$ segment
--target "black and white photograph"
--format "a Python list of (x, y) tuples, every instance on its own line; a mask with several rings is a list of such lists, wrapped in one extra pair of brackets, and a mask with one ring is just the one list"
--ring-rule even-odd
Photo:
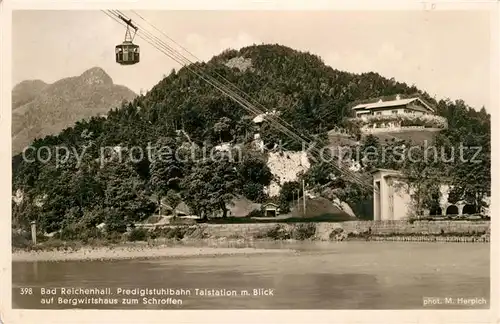
[[(165, 321), (173, 310), (310, 310), (449, 311), (434, 321), (442, 323), (454, 311), (485, 311), (491, 323), (498, 320), (493, 273), (492, 206), (492, 115), (498, 104), (496, 27), (500, 8), (493, 1), (473, 9), (453, 9), (437, 2), (406, 8), (305, 10), (258, 6), (253, 9), (174, 9), (104, 5), (73, 9), (15, 7), (14, 1), (3, 0), (3, 15), (9, 15), (2, 49), (10, 47), (9, 64), (2, 64), (2, 130), (6, 132), (4, 178), (10, 201), (3, 217), (10, 237), (8, 288), (12, 311), (50, 311), (52, 317), (65, 310), (160, 311)], [(277, 317), (280, 322), (294, 323), (292, 312), (289, 319)], [(322, 322), (311, 314), (304, 321)]]

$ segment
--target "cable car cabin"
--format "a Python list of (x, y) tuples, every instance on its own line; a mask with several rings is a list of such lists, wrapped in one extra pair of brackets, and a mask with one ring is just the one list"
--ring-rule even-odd
[(140, 47), (137, 45), (127, 41), (120, 44), (115, 47), (116, 62), (122, 65), (130, 65), (138, 63), (140, 59)]

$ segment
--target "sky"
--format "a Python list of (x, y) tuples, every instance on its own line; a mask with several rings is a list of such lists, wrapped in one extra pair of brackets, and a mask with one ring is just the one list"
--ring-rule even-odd
[[(163, 38), (154, 26), (202, 60), (207, 60), (228, 48), (238, 49), (253, 44), (276, 43), (319, 55), (325, 63), (336, 69), (357, 73), (374, 71), (385, 77), (415, 85), (438, 99), (461, 99), (474, 108), (488, 107), (490, 99), (490, 14), (486, 11), (255, 11), (137, 11), (146, 21), (129, 11), (122, 11), (141, 27)], [(114, 47), (123, 41), (126, 29), (100, 11), (14, 11), (12, 19), (12, 66), (13, 85), (27, 79), (38, 79), (50, 83), (66, 77), (79, 75), (91, 67), (99, 66), (107, 72), (116, 84), (124, 85), (136, 92), (149, 90), (174, 68), (178, 69), (180, 65), (138, 37), (134, 40), (141, 48), (141, 63), (131, 66), (122, 66), (115, 63)]]

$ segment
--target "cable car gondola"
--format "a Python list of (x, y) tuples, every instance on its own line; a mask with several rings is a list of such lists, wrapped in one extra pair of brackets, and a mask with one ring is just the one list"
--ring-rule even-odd
[[(119, 18), (124, 21), (127, 25), (124, 42), (122, 44), (116, 45), (115, 50), (116, 62), (122, 65), (131, 65), (135, 64), (139, 62), (140, 54), (140, 47), (132, 42), (138, 29), (139, 28), (132, 24), (131, 19), (127, 20), (121, 16)], [(131, 33), (130, 28), (134, 29), (133, 36)]]

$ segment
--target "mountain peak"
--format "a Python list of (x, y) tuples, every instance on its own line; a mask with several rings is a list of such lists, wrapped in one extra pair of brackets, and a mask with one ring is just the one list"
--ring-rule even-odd
[(13, 138), (12, 149), (16, 154), (35, 139), (59, 133), (65, 128), (74, 126), (75, 122), (89, 119), (94, 116), (104, 115), (108, 113), (110, 109), (120, 106), (123, 101), (132, 101), (137, 95), (124, 86), (114, 84), (110, 76), (101, 68), (94, 67), (77, 76), (70, 76), (59, 80), (49, 85), (39, 81), (33, 81), (21, 82), (12, 92), (12, 134)]
[(89, 69), (82, 73), (80, 77), (84, 80), (85, 83), (90, 84), (104, 84), (111, 85), (113, 84), (113, 80), (111, 78), (102, 68), (98, 67), (94, 67)]

